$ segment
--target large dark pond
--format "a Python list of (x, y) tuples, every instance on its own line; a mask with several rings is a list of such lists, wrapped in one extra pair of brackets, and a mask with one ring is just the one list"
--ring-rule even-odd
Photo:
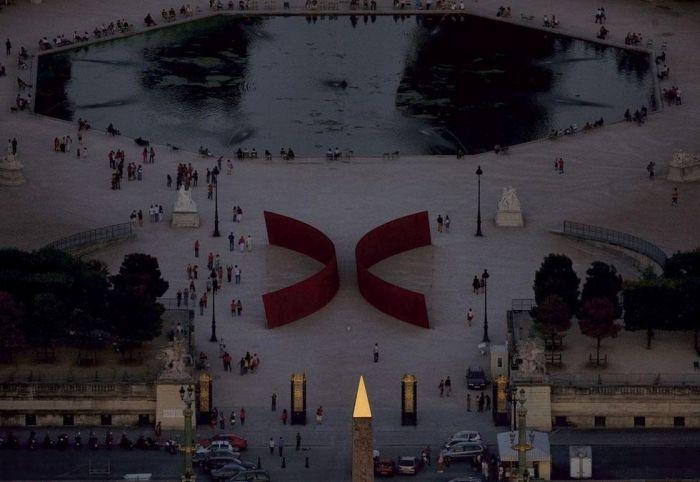
[(461, 144), (467, 152), (483, 151), (497, 144), (514, 144), (544, 136), (551, 130), (604, 117), (607, 122), (621, 119), (626, 107), (655, 106), (654, 81), (647, 55), (470, 17), (345, 17), (318, 19), (299, 17), (219, 17), (41, 57), (37, 84), (36, 111), (64, 119), (88, 118), (95, 127), (104, 128), (111, 122), (125, 134), (196, 150), (200, 145), (222, 154), (243, 147), (275, 150), (292, 145), (298, 155), (323, 155), (328, 147), (354, 150), (356, 154), (376, 155), (391, 151), (418, 154), (455, 152)]

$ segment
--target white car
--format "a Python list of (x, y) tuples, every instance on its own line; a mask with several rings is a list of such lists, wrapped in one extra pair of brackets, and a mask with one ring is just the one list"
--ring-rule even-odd
[(198, 447), (195, 453), (200, 454), (205, 454), (211, 451), (216, 450), (227, 450), (233, 452), (239, 452), (227, 441), (215, 440), (210, 443), (207, 447)]

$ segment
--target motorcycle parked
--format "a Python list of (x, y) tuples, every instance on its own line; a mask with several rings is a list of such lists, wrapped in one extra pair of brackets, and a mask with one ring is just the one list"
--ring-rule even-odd
[(31, 431), (29, 436), (28, 443), (28, 449), (30, 450), (34, 450), (37, 448), (36, 433), (33, 431)]
[(57, 440), (57, 447), (62, 450), (68, 448), (69, 444), (69, 440), (68, 435), (64, 433), (59, 435)]
[(165, 450), (169, 453), (174, 455), (178, 453), (178, 447), (179, 449), (178, 443), (174, 440), (170, 439), (165, 442)]
[(134, 447), (134, 443), (125, 435), (127, 434), (122, 434), (120, 441), (120, 446), (124, 449), (132, 450)]
[(105, 437), (105, 448), (110, 449), (112, 448), (113, 442), (113, 436), (111, 431), (108, 431)]
[(56, 442), (52, 439), (48, 433), (44, 437), (42, 445), (43, 448), (54, 448), (56, 444)]
[(90, 436), (88, 442), (88, 447), (92, 450), (97, 450), (99, 446), (98, 440), (93, 431), (92, 433), (91, 431)]
[(82, 441), (81, 436), (79, 431), (76, 436), (74, 438), (74, 445), (75, 449), (80, 449), (82, 445)]

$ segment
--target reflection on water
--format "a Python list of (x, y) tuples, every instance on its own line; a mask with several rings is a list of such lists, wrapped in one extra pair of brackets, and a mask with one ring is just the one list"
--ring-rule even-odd
[(467, 152), (483, 151), (497, 144), (513, 144), (544, 136), (549, 130), (604, 117), (607, 121), (618, 120), (627, 107), (656, 106), (648, 56), (494, 22), (448, 15), (432, 17), (339, 17), (332, 19), (293, 17), (216, 17), (141, 35), (41, 57), (36, 100), (37, 112), (65, 119), (88, 118), (96, 128), (112, 123), (124, 133), (195, 150), (202, 144), (215, 152), (231, 152), (240, 146), (274, 150), (291, 145), (299, 155), (320, 155), (329, 147), (354, 150), (358, 154), (375, 155), (390, 151), (421, 154), (455, 152), (460, 146)]

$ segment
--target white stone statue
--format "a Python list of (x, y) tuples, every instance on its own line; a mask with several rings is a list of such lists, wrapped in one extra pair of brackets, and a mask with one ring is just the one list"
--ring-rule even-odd
[(521, 375), (532, 377), (533, 376), (541, 376), (545, 374), (545, 349), (540, 339), (532, 338), (525, 338), (518, 343), (518, 356), (522, 361), (519, 370)]
[(199, 216), (197, 206), (191, 195), (191, 191), (182, 186), (178, 191), (177, 197), (173, 206), (172, 227), (199, 227)]
[(9, 186), (20, 185), (26, 182), (23, 173), (23, 165), (17, 158), (17, 156), (11, 153), (11, 144), (10, 146), (8, 155), (0, 159), (0, 185), (7, 185)]
[(503, 189), (502, 197), (498, 204), (498, 211), (520, 211), (521, 209), (520, 204), (515, 188), (511, 186)]
[(700, 180), (700, 156), (680, 151), (675, 153), (673, 158), (669, 164), (668, 180), (678, 182), (691, 182)]

